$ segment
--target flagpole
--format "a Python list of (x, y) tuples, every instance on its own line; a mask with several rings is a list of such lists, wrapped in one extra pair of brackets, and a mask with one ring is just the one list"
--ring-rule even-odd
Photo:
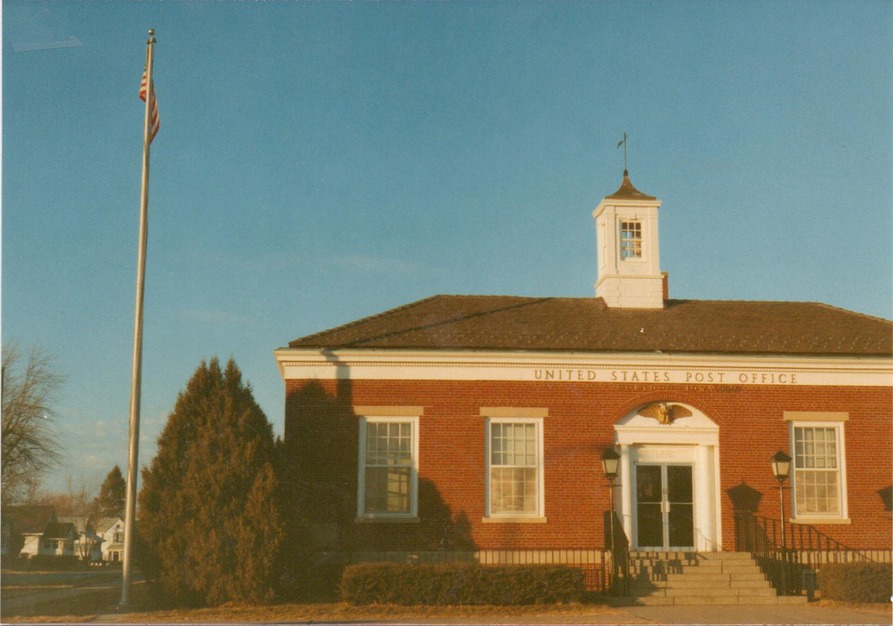
[(119, 607), (127, 607), (130, 603), (130, 593), (132, 581), (134, 536), (138, 471), (139, 425), (140, 415), (143, 307), (148, 223), (148, 199), (150, 146), (152, 135), (152, 109), (154, 94), (152, 79), (153, 54), (155, 41), (154, 30), (150, 29), (148, 35), (146, 57), (146, 87), (147, 91), (144, 124), (141, 197), (134, 328), (129, 432), (129, 454), (128, 458), (122, 585)]

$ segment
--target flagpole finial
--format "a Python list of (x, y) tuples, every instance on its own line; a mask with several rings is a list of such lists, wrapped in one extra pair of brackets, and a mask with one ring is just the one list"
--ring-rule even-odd
[(153, 29), (148, 29), (149, 39), (147, 43), (155, 43), (156, 41), (154, 34), (155, 36), (155, 30)]

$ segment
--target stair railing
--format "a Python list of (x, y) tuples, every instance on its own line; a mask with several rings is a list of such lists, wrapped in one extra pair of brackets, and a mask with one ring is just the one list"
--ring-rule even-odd
[(624, 531), (622, 523), (616, 512), (606, 511), (604, 515), (605, 519), (606, 538), (605, 543), (611, 556), (611, 574), (609, 586), (609, 593), (613, 595), (625, 596), (629, 594), (629, 573), (630, 565), (629, 552), (630, 542)]
[(736, 550), (749, 552), (780, 595), (801, 595), (805, 592), (811, 596), (815, 589), (815, 574), (825, 563), (890, 561), (890, 550), (856, 550), (848, 547), (818, 530), (813, 526), (801, 524), (782, 525), (779, 519), (773, 519), (741, 512), (735, 514), (735, 536)]

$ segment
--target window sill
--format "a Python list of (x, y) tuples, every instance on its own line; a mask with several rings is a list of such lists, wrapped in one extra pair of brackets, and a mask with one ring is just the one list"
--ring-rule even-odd
[(492, 517), (486, 517), (482, 518), (482, 523), (489, 524), (513, 523), (526, 524), (543, 524), (547, 523), (547, 518), (542, 516), (494, 516)]
[(360, 524), (379, 524), (383, 523), (406, 524), (411, 524), (420, 523), (419, 517), (415, 516), (364, 516), (355, 518), (355, 523)]
[(833, 518), (802, 517), (798, 518), (793, 518), (788, 521), (792, 524), (815, 525), (847, 525), (851, 524), (851, 519), (847, 518)]

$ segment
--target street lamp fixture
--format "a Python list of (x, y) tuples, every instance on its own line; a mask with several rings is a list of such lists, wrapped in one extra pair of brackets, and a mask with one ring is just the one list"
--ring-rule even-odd
[(787, 552), (786, 539), (785, 512), (784, 483), (788, 480), (790, 473), (791, 457), (783, 451), (779, 451), (771, 458), (771, 466), (773, 474), (779, 484), (780, 504), (781, 537), (782, 559), (782, 582), (781, 589), (782, 595), (787, 595)]
[(607, 448), (602, 455), (602, 465), (605, 476), (608, 480), (613, 482), (618, 477), (620, 456), (613, 448)]
[(772, 458), (771, 463), (772, 471), (774, 476), (780, 483), (784, 483), (789, 477), (791, 461), (791, 457), (783, 451), (778, 451)]

